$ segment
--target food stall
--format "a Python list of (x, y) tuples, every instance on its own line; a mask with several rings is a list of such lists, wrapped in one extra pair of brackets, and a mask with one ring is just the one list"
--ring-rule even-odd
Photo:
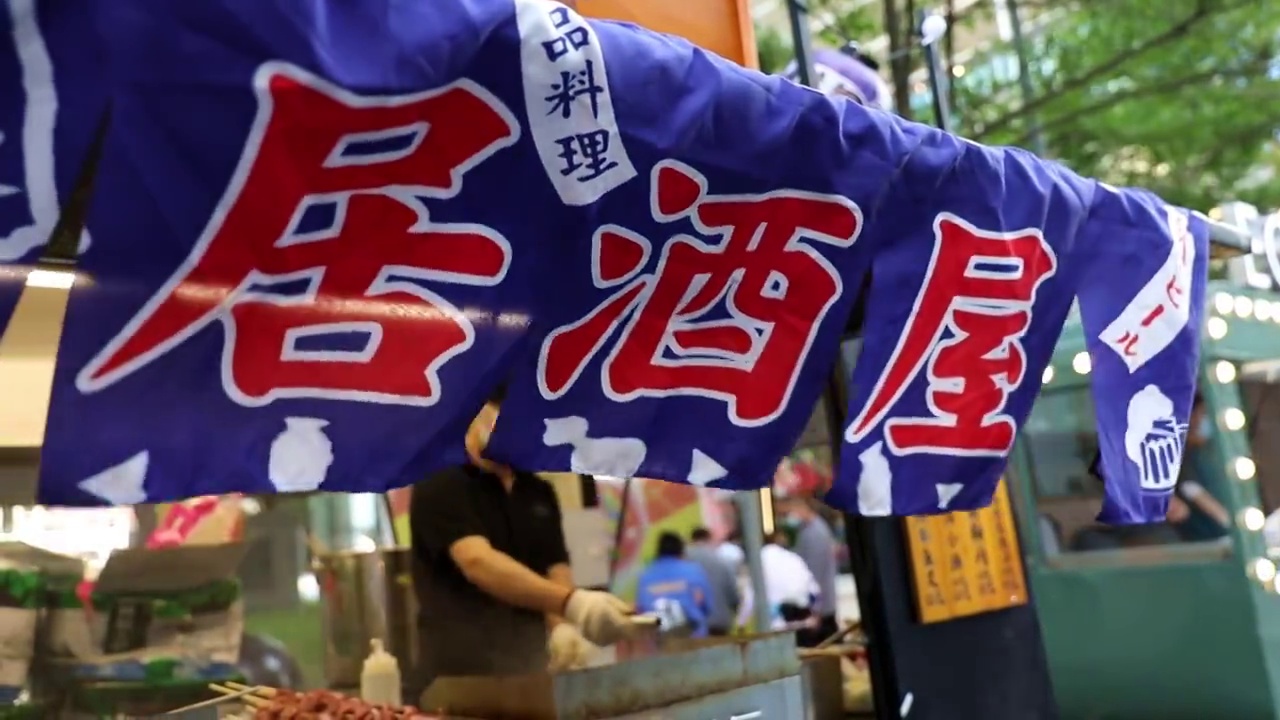
[[(702, 717), (709, 712), (728, 711), (731, 715), (752, 717), (770, 714), (793, 717), (802, 712), (803, 698), (797, 700), (797, 688), (801, 686), (799, 663), (788, 638), (783, 635), (741, 639), (710, 646), (683, 647), (655, 642), (656, 647), (636, 648), (631, 660), (599, 668), (590, 668), (554, 676), (539, 675), (525, 681), (523, 685), (489, 679), (458, 679), (441, 686), (436, 696), (427, 695), (433, 708), (468, 714), (487, 714), (510, 713), (511, 707), (501, 705), (527, 690), (526, 707), (540, 708), (548, 717), (569, 714), (580, 717), (641, 716), (653, 709), (653, 703), (661, 703), (667, 711), (678, 712), (680, 717)], [(256, 479), (267, 479), (278, 492), (312, 490), (324, 485), (331, 465), (340, 459), (350, 466), (357, 463), (335, 450), (336, 445), (324, 431), (325, 419), (290, 417), (276, 431), (275, 439), (255, 449), (269, 461), (265, 469), (254, 467), (252, 473)], [(403, 572), (383, 556), (365, 551), (342, 574), (335, 570), (322, 575), (318, 582), (323, 597), (332, 605), (331, 615), (356, 618), (361, 615), (354, 607), (371, 596), (382, 595), (381, 604), (374, 602), (369, 605), (382, 611), (371, 633), (389, 640), (391, 634), (401, 635), (388, 620), (386, 596), (396, 587), (403, 586)], [(148, 451), (135, 448), (124, 458), (114, 458), (112, 467), (96, 469), (92, 475), (69, 470), (62, 473), (61, 489), (73, 498), (83, 502), (87, 493), (98, 501), (116, 504), (142, 501), (148, 498), (146, 482)], [(244, 697), (243, 703), (268, 713), (299, 709), (297, 703), (313, 705), (348, 701), (321, 694), (297, 696), (280, 688), (238, 687), (224, 678), (210, 687), (220, 695)], [(756, 535), (747, 537), (748, 558), (758, 546), (758, 535), (767, 519), (762, 509), (767, 502), (768, 493), (741, 493), (744, 530)], [(687, 478), (677, 478), (669, 472), (672, 479), (685, 479), (689, 482), (711, 483), (724, 477), (727, 470), (696, 448), (692, 458), (694, 466)], [(675, 209), (681, 212), (690, 209), (679, 202), (695, 202), (701, 194), (692, 176), (675, 167), (675, 175), (666, 175), (680, 192), (674, 193)], [(745, 4), (741, 1), (733, 3), (735, 24), (744, 39), (749, 25), (746, 19)], [(192, 484), (190, 476), (175, 484), (170, 481), (181, 473), (169, 472), (163, 479), (170, 484), (164, 493), (188, 492)], [(93, 405), (104, 396), (84, 390), (75, 399)], [(668, 6), (668, 18), (689, 17), (688, 8)], [(564, 46), (570, 39), (559, 38), (545, 42), (547, 56), (554, 55), (557, 42)], [(341, 167), (365, 164), (365, 160), (355, 161), (349, 157), (341, 156), (334, 162)], [(839, 219), (853, 218), (851, 209), (832, 199), (832, 205), (840, 205)], [(172, 451), (166, 461), (173, 463), (188, 462), (192, 453), (186, 452), (177, 458)], [(355, 589), (348, 597), (342, 582), (354, 585), (362, 581), (366, 590)], [(545, 24), (553, 22), (555, 13), (564, 13), (563, 8), (553, 8), (541, 21)], [(784, 291), (767, 277), (769, 287), (761, 289), (775, 295)], [(45, 456), (61, 462), (74, 454), (50, 452)], [(365, 582), (364, 577), (374, 569), (382, 575), (376, 582)], [(226, 388), (220, 388), (219, 400), (237, 401), (245, 399), (243, 395), (228, 400)], [(113, 577), (104, 570), (99, 589), (105, 592), (110, 589), (104, 579)], [(628, 237), (609, 235), (615, 240), (621, 239), (616, 247), (635, 248), (626, 244)], [(233, 600), (217, 606), (219, 610), (232, 614)], [(52, 442), (52, 437), (67, 442), (68, 434), (51, 433), (45, 442)], [(578, 440), (584, 447), (573, 446), (574, 456), (586, 446), (585, 432)], [(883, 714), (897, 708), (878, 702), (878, 708)], [(97, 392), (96, 378), (90, 377), (84, 384)], [(106, 403), (99, 403), (98, 411), (109, 412), (119, 408), (108, 408)], [(262, 400), (259, 408), (270, 401), (269, 392), (256, 399)], [(562, 86), (570, 83), (570, 73), (562, 72)], [(178, 550), (152, 550), (158, 557)], [(155, 415), (149, 418), (134, 418), (140, 428), (144, 420), (155, 421)], [(414, 126), (410, 128), (420, 136), (425, 134), (425, 128)], [(749, 43), (743, 40), (738, 48), (747, 54)], [(599, 136), (584, 135), (579, 141), (586, 142)], [(128, 553), (118, 553), (114, 558), (124, 558), (127, 565)], [(142, 573), (126, 573), (135, 579), (146, 576)], [(237, 413), (253, 403), (239, 403)], [(301, 236), (305, 232), (296, 226), (290, 228)], [(260, 369), (249, 363), (250, 375)], [(659, 29), (680, 30), (654, 23)], [(637, 440), (622, 437), (634, 447)], [(852, 242), (852, 230), (848, 230), (846, 240)], [(153, 590), (133, 588), (137, 594)], [(191, 565), (210, 565), (206, 560)], [(103, 187), (114, 187), (114, 183), (103, 183)], [(330, 352), (298, 350), (290, 345), (297, 352)], [(755, 587), (760, 588), (757, 570)], [(591, 12), (590, 3), (584, 2), (587, 11)], [(142, 432), (136, 428), (126, 428), (131, 432)], [(557, 447), (566, 443), (546, 443)], [(604, 436), (601, 440), (620, 440)], [(87, 604), (96, 609), (96, 603), (92, 601)], [(70, 231), (74, 239), (78, 229)], [(366, 709), (351, 708), (357, 713)], [(212, 699), (222, 703), (224, 697)], [(42, 483), (42, 488), (47, 488), (50, 483)], [(379, 425), (373, 429), (384, 432)], [(331, 638), (333, 645), (340, 644)], [(301, 212), (296, 219), (301, 222)]]
[[(737, 713), (765, 712), (768, 717), (797, 717), (805, 712), (799, 660), (790, 636), (745, 638), (720, 647), (678, 648), (665, 642), (661, 654), (652, 644), (620, 650), (629, 660), (563, 674), (499, 680), (473, 678), (454, 680), (433, 689), (423, 708), (441, 708), (470, 717), (504, 717), (517, 706), (530, 719), (640, 717), (646, 709), (675, 704), (672, 717), (702, 717), (722, 711)], [(391, 490), (382, 503), (358, 496), (319, 498), (312, 513), (331, 531), (314, 546), (313, 569), (319, 590), (325, 640), (324, 675), (329, 688), (348, 691), (358, 685), (360, 671), (370, 640), (383, 637), (405, 670), (413, 667), (418, 640), (413, 619), (416, 607), (409, 576), (408, 489)], [(626, 597), (645, 553), (661, 530), (723, 525), (725, 504), (733, 505), (732, 493), (652, 481), (631, 484), (627, 479), (557, 474), (545, 476), (559, 492), (576, 585), (611, 588)], [(576, 6), (584, 15), (623, 20), (686, 38), (748, 67), (755, 67), (754, 34), (746, 0), (721, 0), (690, 5), (671, 1), (637, 3), (608, 0), (581, 0)], [(755, 544), (746, 555), (756, 567), (763, 519), (758, 500), (745, 511), (755, 513)], [(349, 523), (332, 521), (348, 505), (353, 516), (375, 507), (380, 519)], [(589, 487), (593, 502), (584, 506), (582, 487)]]
[[(32, 507), (12, 507), (9, 536), (0, 546), (7, 588), (6, 652), (12, 654), (20, 641), (15, 634), (21, 626), (29, 658), (27, 675), (5, 683), (14, 704), (41, 708), (51, 716), (74, 711), (94, 713), (156, 712), (209, 695), (208, 680), (240, 679), (238, 665), (243, 627), (243, 602), (236, 571), (246, 548), (233, 537), (234, 512), (208, 512), (218, 506), (231, 510), (235, 503), (203, 498), (167, 507), (156, 530), (141, 542), (131, 542), (136, 522), (132, 508), (79, 509)], [(12, 671), (16, 664), (8, 657), (2, 666)], [(22, 607), (26, 623), (12, 614)]]
[[(800, 660), (791, 635), (743, 636), (715, 644), (690, 644), (655, 632), (584, 661), (586, 666), (563, 672), (500, 678), (439, 678), (418, 703), (424, 709), (462, 718), (518, 718), (533, 720), (640, 718), (661, 707), (664, 717), (697, 719), (722, 716), (803, 717), (808, 697)], [(384, 638), (404, 673), (411, 673), (419, 641), (413, 620), (416, 607), (409, 571), (407, 549), (329, 551), (316, 556), (315, 569), (321, 590), (326, 682), (331, 689), (350, 694), (359, 685), (362, 665), (370, 640)], [(583, 586), (607, 585), (607, 570), (601, 575), (583, 542), (593, 542), (588, 536), (574, 533), (572, 515), (590, 509), (566, 507), (566, 527), (575, 579)], [(610, 527), (593, 541), (612, 545)]]
[[(1090, 717), (1104, 708), (1110, 717), (1277, 717), (1280, 685), (1269, 670), (1280, 656), (1280, 597), (1276, 583), (1278, 552), (1265, 531), (1280, 502), (1280, 466), (1275, 443), (1280, 395), (1272, 390), (1280, 376), (1280, 297), (1273, 274), (1276, 235), (1262, 232), (1277, 224), (1253, 214), (1243, 225), (1253, 233), (1255, 252), (1229, 260), (1223, 277), (1210, 283), (1200, 363), (1200, 389), (1205, 408), (1203, 426), (1194, 430), (1207, 439), (1184, 459), (1184, 481), (1193, 480), (1226, 509), (1227, 522), (1214, 532), (1153, 537), (1132, 536), (1107, 547), (1094, 542), (1101, 483), (1091, 475), (1090, 462), (1096, 448), (1089, 380), (1092, 368), (1078, 320), (1069, 324), (1044, 375), (1042, 392), (1010, 464), (1026, 548), (1028, 573), (1036, 594), (1050, 669), (1064, 717)], [(1213, 214), (1235, 222), (1228, 212)]]

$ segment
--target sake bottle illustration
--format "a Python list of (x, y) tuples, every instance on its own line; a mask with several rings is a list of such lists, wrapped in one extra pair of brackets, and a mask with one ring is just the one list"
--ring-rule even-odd
[(859, 454), (861, 470), (857, 491), (859, 513), (864, 516), (886, 516), (892, 514), (892, 473), (890, 464), (883, 452), (883, 442), (878, 441)]
[(270, 482), (279, 492), (305, 492), (317, 490), (324, 482), (334, 459), (332, 443), (323, 430), (330, 423), (318, 418), (290, 417), (285, 420), (286, 427), (275, 439), (270, 448), (268, 472)]
[(568, 445), (573, 448), (570, 460), (571, 469), (578, 473), (629, 478), (635, 476), (644, 460), (647, 450), (646, 444), (638, 438), (593, 438), (588, 435), (589, 425), (587, 420), (578, 415), (544, 420), (545, 428), (543, 439), (544, 444), (550, 447)]

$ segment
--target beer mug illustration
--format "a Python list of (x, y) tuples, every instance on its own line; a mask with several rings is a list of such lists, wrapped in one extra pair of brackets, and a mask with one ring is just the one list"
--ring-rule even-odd
[(857, 497), (859, 513), (864, 516), (886, 516), (892, 514), (892, 492), (893, 478), (891, 465), (883, 450), (883, 441), (877, 441), (858, 454), (861, 470), (857, 490)]
[(1125, 440), (1126, 455), (1138, 470), (1140, 487), (1143, 491), (1155, 493), (1170, 493), (1176, 484), (1183, 453), (1185, 426), (1177, 422), (1172, 401), (1155, 385), (1148, 385), (1133, 396), (1128, 407)]

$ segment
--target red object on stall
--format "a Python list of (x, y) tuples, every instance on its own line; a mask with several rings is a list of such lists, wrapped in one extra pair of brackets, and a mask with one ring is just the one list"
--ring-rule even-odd
[(243, 513), (239, 506), (240, 495), (223, 496), (203, 496), (169, 505), (157, 528), (147, 539), (145, 547), (151, 549), (174, 547), (189, 544), (202, 544), (238, 541), (243, 535)]

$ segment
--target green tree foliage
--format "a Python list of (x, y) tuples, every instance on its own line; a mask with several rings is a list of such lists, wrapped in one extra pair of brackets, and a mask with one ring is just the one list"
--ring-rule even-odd
[(955, 101), (967, 135), (982, 142), (1028, 145), (1040, 130), (1048, 153), (1073, 168), (1117, 184), (1146, 186), (1172, 202), (1203, 209), (1235, 196), (1269, 207), (1280, 203), (1280, 181), (1264, 177), (1276, 169), (1270, 148), (1280, 127), (1280, 11), (1265, 0), (1087, 0), (1057, 11), (1062, 17), (1049, 19), (1043, 32), (1028, 40), (1033, 97), (1024, 104), (1011, 79), (956, 83)]
[(774, 28), (768, 27), (757, 27), (756, 32), (756, 38), (758, 62), (761, 71), (770, 74), (781, 72), (792, 59), (793, 55), (791, 40)]
[[(955, 131), (986, 144), (1008, 144), (1038, 149), (1078, 171), (1116, 184), (1148, 187), (1170, 201), (1203, 210), (1227, 199), (1243, 199), (1268, 208), (1280, 205), (1280, 158), (1275, 137), (1280, 127), (1280, 7), (1272, 0), (1020, 0), (1019, 6), (1024, 26), (1030, 97), (1020, 87), (1012, 44), (1001, 42), (994, 31), (993, 3), (981, 0), (960, 12), (949, 2), (953, 29), (943, 44), (943, 55), (954, 70), (958, 62), (947, 42), (966, 34), (985, 35), (994, 42), (966, 61), (949, 88)], [(916, 85), (905, 76), (923, 66), (912, 39), (914, 4), (909, 0), (883, 0), (875, 6), (838, 11), (859, 5), (849, 0), (827, 0), (843, 28), (873, 26), (876, 35), (892, 16), (903, 34), (892, 43), (910, 57), (906, 63), (886, 63), (900, 91)]]
[[(880, 33), (880, 23), (863, 10), (847, 10), (851, 0), (810, 0), (806, 4), (815, 21), (816, 33), (812, 40), (817, 46), (840, 47), (849, 42), (863, 41)], [(767, 73), (781, 72), (793, 58), (792, 38), (774, 27), (757, 27), (756, 34), (758, 57), (761, 70)]]

